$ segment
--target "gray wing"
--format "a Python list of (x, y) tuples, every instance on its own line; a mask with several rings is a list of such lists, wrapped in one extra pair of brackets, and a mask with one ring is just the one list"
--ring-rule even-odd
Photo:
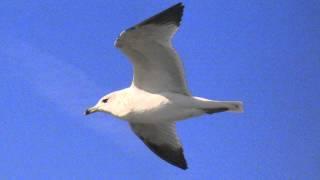
[(186, 161), (184, 157), (182, 145), (180, 143), (176, 134), (175, 123), (166, 123), (150, 124), (134, 123), (130, 123), (130, 127), (134, 132), (144, 143), (148, 148), (156, 154), (162, 159), (173, 165), (183, 169), (187, 169), (187, 165)]
[(184, 77), (183, 67), (178, 55), (172, 47), (171, 40), (178, 28), (183, 14), (183, 7), (182, 3), (179, 3), (146, 20), (132, 27), (121, 33), (115, 43), (116, 47), (120, 48), (122, 52), (128, 56), (134, 66), (134, 75), (132, 84), (139, 88), (153, 93), (166, 92), (174, 92), (189, 95), (186, 83)]

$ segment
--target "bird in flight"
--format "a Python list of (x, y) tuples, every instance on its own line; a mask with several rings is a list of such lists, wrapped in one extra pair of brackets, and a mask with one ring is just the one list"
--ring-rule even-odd
[(115, 46), (121, 50), (132, 62), (134, 69), (133, 79), (130, 87), (104, 95), (93, 107), (89, 108), (85, 111), (86, 115), (96, 112), (103, 112), (127, 121), (133, 131), (144, 143), (147, 147), (161, 158), (169, 163), (182, 169), (188, 168), (184, 155), (182, 146), (176, 133), (176, 122), (185, 119), (206, 114), (212, 114), (220, 112), (243, 112), (242, 102), (238, 101), (218, 101), (192, 96), (188, 90), (184, 76), (182, 64), (178, 55), (172, 46), (171, 39), (179, 27), (183, 13), (184, 6), (181, 2), (167, 9), (122, 32), (115, 42)]

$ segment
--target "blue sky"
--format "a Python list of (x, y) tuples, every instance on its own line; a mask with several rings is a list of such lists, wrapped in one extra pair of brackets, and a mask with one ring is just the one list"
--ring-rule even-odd
[(126, 123), (104, 114), (95, 114), (91, 116), (83, 116), (83, 111), (89, 106), (93, 105), (103, 94), (129, 86), (132, 76), (131, 65), (118, 49), (113, 47), (114, 40), (122, 30), (178, 2), (164, 0), (151, 1), (125, 1), (93, 0), (89, 1), (51, 0), (40, 1), (30, 0), (3, 0), (0, 7), (0, 77), (1, 81), (0, 96), (1, 117), (0, 126), (0, 179), (110, 179), (171, 179), (175, 178), (188, 179), (320, 179), (320, 108), (320, 2), (315, 0), (303, 1), (286, 0), (282, 1), (257, 1), (253, 0), (235, 1), (216, 0), (212, 1), (183, 1), (186, 6), (182, 25), (174, 40), (174, 44), (184, 63), (189, 88), (194, 95), (221, 100), (242, 100), (245, 105), (245, 114), (223, 113), (211, 116), (205, 116), (178, 123), (178, 132), (184, 146), (185, 154), (190, 168), (185, 172), (160, 160), (147, 149), (129, 129)]

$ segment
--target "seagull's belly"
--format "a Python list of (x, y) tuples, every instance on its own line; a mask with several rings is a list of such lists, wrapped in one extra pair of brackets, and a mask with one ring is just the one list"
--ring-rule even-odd
[(154, 123), (170, 121), (176, 121), (181, 120), (200, 115), (204, 112), (202, 111), (197, 109), (191, 108), (183, 108), (177, 105), (173, 104), (168, 104), (155, 108), (149, 109), (141, 111), (134, 111), (130, 113), (128, 117), (128, 121), (132, 122), (141, 123)]
[(200, 115), (205, 112), (194, 105), (193, 99), (187, 96), (182, 95), (173, 93), (153, 94), (143, 91), (135, 89), (131, 89), (133, 95), (129, 96), (121, 108), (117, 107), (119, 111), (116, 116), (122, 119), (126, 120), (130, 122), (143, 123), (148, 123), (169, 122), (181, 120), (192, 117)]

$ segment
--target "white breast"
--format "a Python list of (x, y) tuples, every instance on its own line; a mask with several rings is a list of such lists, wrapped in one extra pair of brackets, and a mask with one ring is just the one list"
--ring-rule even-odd
[[(130, 98), (131, 100), (130, 104), (134, 104), (131, 109), (129, 113), (123, 118), (131, 122), (147, 123), (162, 122), (167, 121), (171, 122), (199, 115), (203, 113), (203, 111), (192, 107), (189, 102), (180, 102), (181, 97), (185, 97), (183, 101), (188, 101), (190, 97), (174, 94), (168, 93), (170, 94), (152, 94), (145, 91), (138, 90), (136, 89), (134, 93), (135, 95)], [(173, 98), (176, 96), (182, 96), (178, 98)], [(182, 104), (187, 104), (191, 106), (185, 106)]]

